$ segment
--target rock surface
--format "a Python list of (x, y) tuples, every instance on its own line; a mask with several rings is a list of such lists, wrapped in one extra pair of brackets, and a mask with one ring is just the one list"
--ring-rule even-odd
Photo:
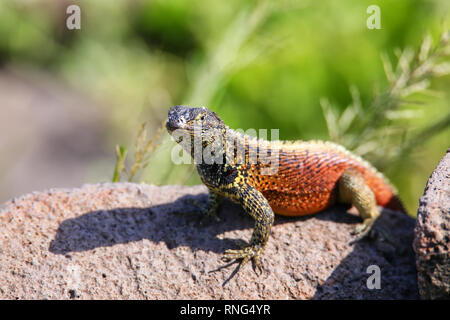
[(416, 260), (418, 275), (418, 282), (421, 297), (425, 299), (450, 299), (450, 149), (448, 149), (446, 154), (433, 172), (428, 181), (423, 195), (420, 199), (415, 231), (414, 248), (416, 255)]
[[(375, 225), (389, 231), (390, 236), (396, 240), (396, 248), (388, 243), (368, 239), (349, 245), (353, 238), (349, 233), (361, 220), (353, 213), (349, 213), (341, 206), (308, 217), (294, 218), (276, 217), (271, 237), (262, 259), (266, 271), (259, 277), (254, 273), (250, 263), (239, 270), (238, 262), (228, 266), (219, 259), (224, 250), (237, 247), (234, 239), (249, 239), (253, 229), (253, 222), (237, 205), (225, 202), (219, 214), (221, 221), (200, 225), (190, 200), (206, 201), (206, 188), (202, 186), (189, 187), (171, 186), (158, 187), (141, 184), (119, 183), (88, 185), (75, 189), (55, 189), (44, 192), (36, 192), (11, 200), (0, 207), (0, 299), (379, 299), (418, 299), (414, 253), (411, 246), (415, 220), (402, 213), (385, 211)], [(379, 265), (381, 272), (381, 289), (368, 289), (367, 280), (373, 273), (366, 273), (370, 265)]]

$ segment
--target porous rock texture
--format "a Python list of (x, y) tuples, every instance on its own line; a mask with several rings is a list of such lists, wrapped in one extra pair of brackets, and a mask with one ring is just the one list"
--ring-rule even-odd
[[(224, 250), (237, 247), (235, 239), (250, 239), (254, 222), (238, 205), (226, 201), (219, 212), (220, 222), (199, 223), (199, 216), (193, 203), (207, 200), (206, 187), (156, 186), (126, 183), (87, 185), (74, 189), (53, 189), (46, 192), (35, 192), (11, 200), (0, 207), (0, 299), (343, 299), (417, 299), (418, 295), (414, 255), (411, 244), (413, 239), (414, 219), (402, 213), (385, 211), (377, 222), (375, 227), (384, 229), (395, 240), (396, 246), (384, 241), (365, 239), (352, 244), (351, 231), (361, 219), (341, 206), (311, 216), (296, 218), (276, 217), (271, 237), (262, 258), (265, 271), (257, 277), (250, 263), (239, 269), (239, 263), (228, 265), (220, 259)], [(372, 264), (380, 267), (380, 289), (369, 289), (367, 283), (376, 272), (367, 270)]]
[(433, 172), (428, 181), (423, 196), (420, 198), (415, 231), (414, 248), (416, 255), (416, 260), (418, 275), (418, 280), (420, 295), (422, 299), (450, 299), (450, 149), (448, 149), (446, 154)]

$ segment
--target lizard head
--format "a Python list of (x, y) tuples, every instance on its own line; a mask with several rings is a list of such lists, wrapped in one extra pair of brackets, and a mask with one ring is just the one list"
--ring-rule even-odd
[(193, 108), (185, 106), (178, 105), (170, 108), (168, 115), (168, 119), (166, 123), (166, 127), (169, 133), (171, 133), (176, 130), (182, 130), (193, 134), (195, 129), (200, 130), (203, 132), (213, 129), (224, 129), (225, 127), (224, 123), (219, 117), (216, 113), (211, 111), (205, 107)]
[[(193, 108), (179, 105), (171, 107), (168, 113), (168, 118), (166, 124), (167, 129), (177, 143), (178, 143), (194, 157), (194, 150), (200, 151), (211, 145), (217, 146), (221, 146), (226, 133), (227, 127), (217, 114), (209, 110), (205, 107)], [(197, 141), (201, 143), (201, 150), (194, 148), (194, 145)]]

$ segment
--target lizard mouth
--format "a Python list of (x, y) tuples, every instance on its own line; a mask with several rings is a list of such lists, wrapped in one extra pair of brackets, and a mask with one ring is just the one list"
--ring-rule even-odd
[(171, 107), (168, 113), (168, 118), (166, 123), (166, 127), (169, 133), (171, 133), (176, 130), (179, 129), (187, 129), (187, 122), (191, 117), (191, 108), (182, 106), (174, 106), (172, 107)]
[(175, 123), (169, 119), (166, 122), (166, 128), (169, 133), (171, 133), (176, 130), (181, 128), (180, 127), (177, 123)]

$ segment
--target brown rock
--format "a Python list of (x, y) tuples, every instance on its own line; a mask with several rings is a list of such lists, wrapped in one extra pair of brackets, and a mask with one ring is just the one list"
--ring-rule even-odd
[(414, 249), (416, 253), (416, 262), (418, 274), (418, 280), (420, 295), (422, 299), (450, 299), (450, 149), (448, 149), (446, 154), (433, 172), (428, 181), (423, 195), (420, 199), (416, 225), (415, 230)]
[[(401, 213), (385, 211), (375, 226), (387, 230), (398, 243), (397, 249), (387, 243), (367, 239), (352, 245), (350, 232), (361, 219), (339, 207), (309, 217), (295, 218), (277, 217), (270, 240), (262, 258), (265, 271), (259, 278), (248, 264), (236, 272), (238, 263), (222, 268), (225, 264), (220, 259), (224, 250), (237, 247), (233, 239), (249, 239), (253, 228), (253, 221), (236, 205), (226, 202), (219, 214), (221, 222), (212, 222), (206, 225), (199, 225), (196, 212), (189, 199), (206, 200), (206, 188), (202, 186), (189, 187), (171, 186), (160, 187), (127, 183), (87, 185), (77, 189), (56, 189), (45, 192), (35, 192), (7, 202), (0, 211), (0, 299), (270, 299), (375, 299), (418, 298), (413, 251), (411, 247), (415, 220)], [(378, 265), (381, 270), (381, 289), (368, 289), (366, 284), (369, 276), (366, 269), (371, 265)]]

